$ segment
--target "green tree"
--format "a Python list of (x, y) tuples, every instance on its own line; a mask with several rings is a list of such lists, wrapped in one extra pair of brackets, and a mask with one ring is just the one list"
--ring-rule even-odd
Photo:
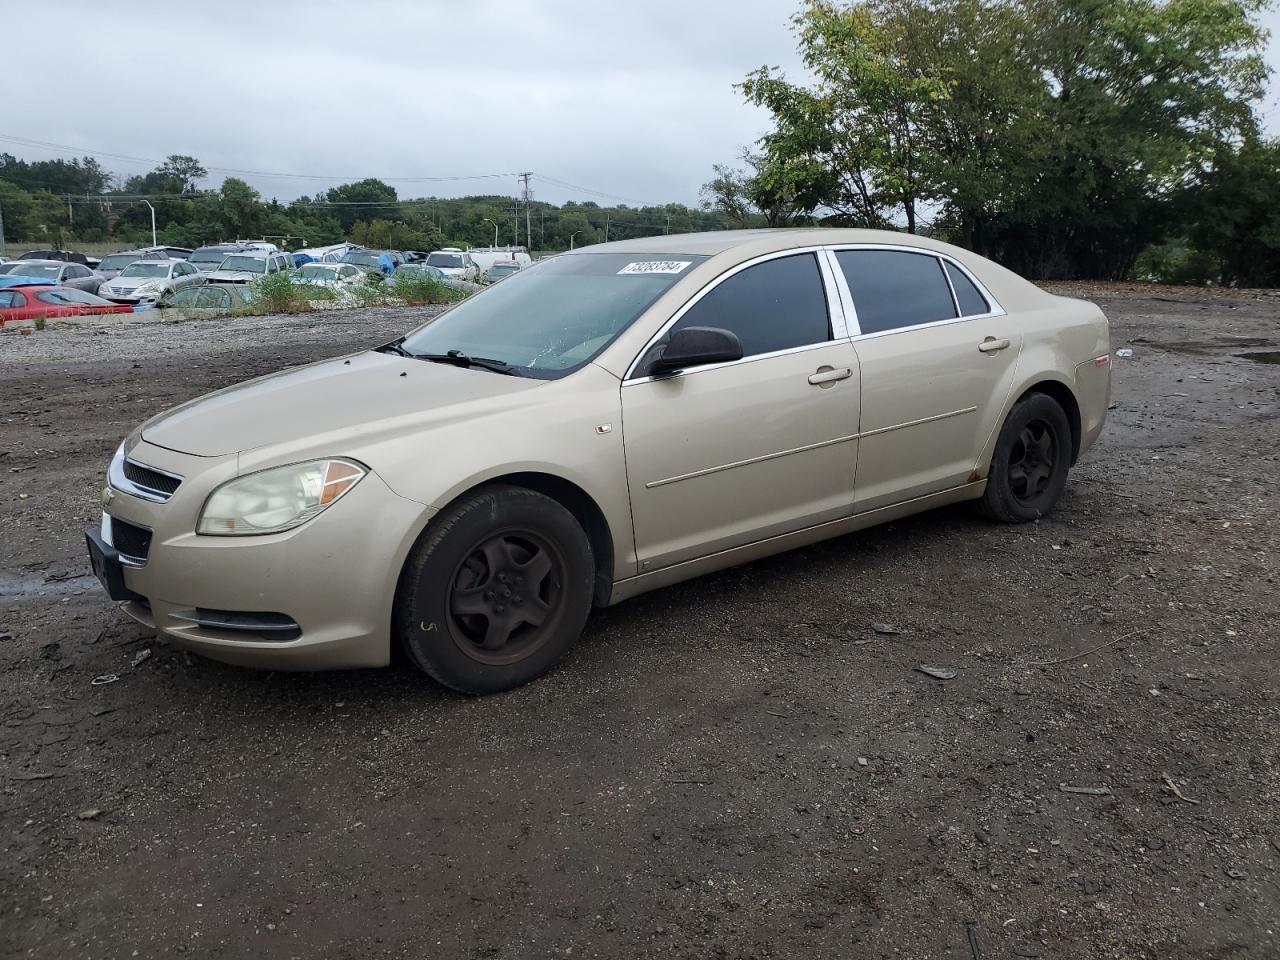
[(870, 0), (843, 5), (810, 0), (795, 19), (801, 53), (816, 82), (798, 86), (767, 67), (750, 74), (741, 86), (747, 99), (771, 111), (775, 126), (761, 141), (763, 159), (757, 178), (803, 210), (852, 225), (922, 227), (928, 213), (937, 214), (934, 228), (1033, 277), (1124, 276), (1143, 247), (1177, 227), (1178, 195), (1196, 186), (1211, 157), (1255, 132), (1253, 109), (1267, 71), (1259, 57), (1264, 36), (1255, 19), (1265, 0)]
[(350, 231), (357, 220), (397, 213), (397, 193), (394, 188), (375, 178), (370, 178), (329, 189), (324, 197), (328, 203), (335, 205), (334, 214), (345, 231)]

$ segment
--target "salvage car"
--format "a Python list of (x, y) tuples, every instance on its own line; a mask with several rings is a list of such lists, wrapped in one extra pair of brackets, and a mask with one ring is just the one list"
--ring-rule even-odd
[(238, 253), (249, 252), (247, 245), (239, 243), (224, 243), (204, 246), (197, 248), (185, 259), (202, 272), (207, 273), (218, 269), (226, 258), (232, 254)]
[(118, 303), (167, 305), (178, 291), (194, 285), (203, 285), (207, 280), (196, 267), (182, 259), (165, 259), (161, 260), (142, 260), (129, 264), (112, 280), (102, 285), (99, 291), (100, 295)]
[(865, 230), (806, 229), (723, 232), (637, 239), (585, 248), (537, 263), (379, 348), (300, 367), (216, 392), (151, 419), (126, 437), (109, 465), (101, 524), (86, 533), (93, 569), (128, 614), (187, 649), (227, 662), (285, 670), (375, 666), (389, 663), (394, 643), (436, 681), (472, 694), (502, 691), (546, 673), (580, 634), (592, 609), (722, 568), (958, 501), (974, 500), (987, 516), (1010, 524), (1038, 520), (1055, 507), (1073, 463), (1092, 446), (1103, 426), (1110, 390), (1109, 323), (1095, 304), (1052, 295), (972, 252), (923, 237)]
[(244, 253), (227, 256), (215, 271), (204, 274), (209, 283), (247, 283), (273, 273), (287, 272), (293, 269), (292, 259), (290, 255), (278, 253)]
[(104, 279), (101, 274), (80, 263), (61, 260), (45, 260), (20, 258), (0, 266), (0, 275), (22, 276), (37, 280), (47, 280), (59, 285), (70, 287), (89, 293), (97, 293)]
[(292, 283), (300, 285), (312, 285), (335, 290), (343, 290), (363, 283), (366, 275), (362, 270), (352, 264), (320, 263), (306, 263), (290, 276)]
[(160, 260), (167, 259), (166, 254), (153, 250), (137, 250), (111, 254), (102, 258), (96, 270), (103, 276), (105, 282), (114, 279), (126, 267), (139, 260)]
[(200, 286), (191, 287), (179, 291), (173, 296), (167, 305), (174, 308), (191, 309), (205, 309), (228, 310), (245, 305), (252, 299), (252, 289), (245, 285), (233, 284), (207, 284)]
[(480, 281), (480, 269), (469, 253), (460, 250), (456, 248), (445, 248), (441, 250), (431, 252), (427, 257), (425, 263), (440, 270), (445, 276), (455, 279), (476, 282)]
[(58, 318), (70, 316), (121, 313), (131, 313), (133, 308), (116, 304), (78, 289), (55, 286), (49, 283), (19, 283), (11, 285), (0, 286), (0, 326), (12, 321)]

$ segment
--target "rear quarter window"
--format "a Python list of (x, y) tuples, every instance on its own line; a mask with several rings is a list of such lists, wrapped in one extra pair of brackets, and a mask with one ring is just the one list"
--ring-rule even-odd
[(8, 290), (10, 291), (0, 291), (0, 309), (21, 307), (26, 305), (26, 299), (24, 295), (16, 291)]

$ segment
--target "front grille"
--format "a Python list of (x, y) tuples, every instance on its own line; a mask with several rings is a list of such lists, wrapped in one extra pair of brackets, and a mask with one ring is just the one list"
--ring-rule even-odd
[(127, 480), (145, 492), (153, 494), (156, 499), (163, 501), (169, 499), (182, 483), (181, 478), (164, 473), (133, 461), (126, 459), (123, 466), (124, 475)]
[(146, 528), (127, 522), (115, 517), (111, 517), (111, 543), (122, 556), (134, 561), (143, 562), (147, 559), (152, 536), (152, 532)]

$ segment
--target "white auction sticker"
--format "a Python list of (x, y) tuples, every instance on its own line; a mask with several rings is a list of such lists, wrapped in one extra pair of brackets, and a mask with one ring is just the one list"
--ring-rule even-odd
[(618, 275), (627, 274), (677, 274), (683, 271), (693, 261), (644, 261), (630, 263), (618, 271)]

